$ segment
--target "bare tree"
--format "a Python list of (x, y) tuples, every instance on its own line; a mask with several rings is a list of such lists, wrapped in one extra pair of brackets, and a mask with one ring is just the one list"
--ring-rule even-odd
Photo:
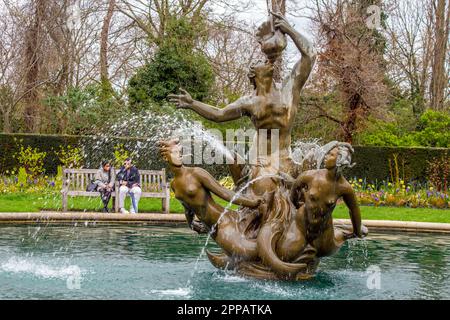
[(15, 110), (13, 102), (13, 90), (12, 83), (15, 75), (14, 70), (18, 64), (16, 52), (19, 45), (19, 42), (17, 38), (17, 33), (15, 33), (12, 27), (12, 20), (3, 7), (1, 7), (0, 32), (3, 35), (0, 38), (0, 109), (2, 128), (4, 132), (8, 133), (12, 132), (12, 128), (11, 119), (16, 110)]
[(450, 79), (448, 71), (445, 64), (448, 57), (448, 49), (450, 21), (450, 3), (446, 0), (433, 0), (431, 3), (433, 15), (434, 31), (434, 42), (432, 67), (431, 86), (430, 91), (431, 97), (430, 106), (436, 110), (444, 110), (444, 102), (447, 96), (446, 91)]
[(16, 116), (19, 111), (23, 112), (22, 116), (26, 131), (39, 131), (39, 126), (40, 96), (39, 88), (55, 80), (42, 76), (44, 50), (43, 41), (46, 35), (42, 28), (45, 17), (45, 3), (35, 2), (30, 5), (14, 4), (8, 1), (4, 0), (1, 8), (3, 33), (2, 42), (2, 52), (0, 62), (2, 72), (0, 79), (3, 95), (1, 106), (3, 117), (3, 131), (12, 131), (11, 117)]
[(390, 77), (398, 87), (405, 90), (412, 103), (413, 112), (417, 118), (422, 114), (425, 109), (429, 83), (430, 83), (430, 70), (433, 48), (431, 12), (425, 8), (424, 10), (422, 2), (418, 1), (404, 2), (395, 1), (394, 5), (389, 12), (389, 17), (386, 30), (387, 44), (386, 57), (388, 66), (387, 71)]
[(338, 100), (342, 106), (341, 112), (337, 115), (327, 110), (325, 105), (321, 103), (313, 103), (316, 110), (316, 118), (325, 118), (339, 125), (342, 139), (351, 143), (355, 134), (361, 126), (363, 120), (372, 114), (376, 114), (385, 105), (387, 94), (387, 89), (384, 83), (384, 71), (381, 54), (376, 47), (374, 36), (374, 31), (368, 28), (365, 23), (365, 17), (361, 13), (361, 8), (357, 3), (350, 1), (315, 0), (315, 6), (311, 8), (314, 13), (313, 19), (318, 35), (320, 49), (316, 79), (320, 84), (322, 94), (336, 92)]
[(24, 60), (25, 76), (25, 86), (24, 84), (25, 95), (24, 99), (26, 104), (24, 112), (24, 117), (26, 129), (29, 132), (36, 132), (38, 129), (38, 125), (37, 121), (40, 108), (38, 86), (43, 59), (44, 42), (45, 34), (44, 26), (47, 16), (49, 4), (48, 0), (34, 0), (30, 3), (31, 9), (30, 22), (27, 28), (25, 36)]
[(208, 31), (208, 38), (203, 51), (208, 58), (215, 74), (215, 86), (216, 98), (219, 104), (227, 104), (232, 102), (232, 100), (244, 94), (249, 93), (252, 89), (248, 76), (248, 68), (252, 61), (256, 59), (261, 59), (264, 57), (261, 53), (257, 42), (252, 32), (254, 26), (248, 26), (238, 21), (232, 16), (226, 20), (210, 24)]
[(117, 4), (118, 10), (132, 20), (135, 25), (145, 33), (150, 43), (158, 45), (163, 42), (167, 35), (166, 30), (172, 18), (188, 17), (193, 25), (198, 23), (202, 18), (207, 5), (211, 0), (184, 0), (178, 1), (156, 0), (147, 1), (139, 0), (119, 0)]

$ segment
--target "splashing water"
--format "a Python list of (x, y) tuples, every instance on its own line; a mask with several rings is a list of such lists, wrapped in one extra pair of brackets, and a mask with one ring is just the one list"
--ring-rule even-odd
[[(86, 161), (89, 162), (93, 155), (99, 155), (103, 153), (108, 149), (110, 151), (114, 145), (122, 142), (135, 160), (143, 159), (147, 160), (152, 158), (147, 155), (154, 154), (157, 150), (159, 141), (174, 138), (188, 138), (197, 142), (201, 142), (203, 146), (207, 145), (217, 154), (227, 159), (235, 159), (234, 151), (229, 150), (220, 139), (210, 132), (199, 122), (187, 118), (183, 112), (177, 110), (168, 114), (160, 114), (153, 111), (146, 111), (139, 114), (125, 115), (115, 123), (110, 125), (106, 130), (101, 132), (97, 135), (89, 138), (82, 142), (82, 152)], [(94, 163), (86, 163), (87, 166), (95, 166), (100, 163), (100, 159), (94, 159)], [(120, 137), (137, 137), (120, 141)], [(192, 154), (184, 154), (186, 158)], [(162, 108), (170, 109), (169, 105)]]
[(309, 161), (316, 164), (317, 167), (321, 165), (316, 161), (323, 156), (324, 152), (323, 146), (319, 143), (321, 139), (314, 139), (310, 141), (297, 141), (293, 143), (292, 148), (292, 158), (294, 162), (298, 165), (302, 166), (304, 161)]
[(186, 288), (171, 289), (159, 290), (151, 290), (150, 293), (153, 294), (157, 294), (165, 296), (172, 296), (181, 297), (190, 298), (192, 290), (191, 286)]
[(30, 274), (37, 277), (46, 278), (65, 279), (73, 275), (77, 275), (79, 271), (78, 267), (72, 265), (64, 266), (53, 266), (43, 263), (35, 261), (34, 259), (28, 258), (11, 257), (9, 260), (1, 264), (0, 265), (0, 270), (6, 272), (17, 273)]

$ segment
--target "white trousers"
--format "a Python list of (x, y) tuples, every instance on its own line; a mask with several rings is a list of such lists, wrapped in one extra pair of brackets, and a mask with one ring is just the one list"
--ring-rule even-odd
[(129, 188), (126, 186), (120, 186), (119, 191), (119, 208), (124, 208), (124, 204), (126, 196), (129, 195), (132, 199), (132, 201), (131, 208), (133, 208), (133, 206), (136, 213), (138, 212), (138, 205), (142, 192), (141, 188), (138, 186), (132, 187), (134, 188)]

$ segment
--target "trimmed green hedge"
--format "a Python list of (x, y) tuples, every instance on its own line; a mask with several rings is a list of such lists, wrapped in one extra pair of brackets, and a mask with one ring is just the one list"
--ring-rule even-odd
[[(8, 170), (10, 171), (16, 167), (16, 163), (12, 156), (20, 150), (20, 145), (28, 146), (47, 152), (47, 155), (44, 162), (44, 168), (48, 174), (52, 174), (56, 173), (57, 167), (60, 163), (54, 151), (57, 151), (61, 145), (78, 145), (80, 138), (76, 136), (56, 135), (43, 135), (21, 134), (0, 134), (0, 173), (3, 173)], [(21, 145), (20, 140), (22, 140)]]
[[(138, 167), (148, 169), (160, 169), (167, 166), (161, 158), (154, 143), (145, 139), (121, 137), (102, 137), (55, 135), (8, 134), (0, 134), (0, 174), (17, 166), (11, 156), (19, 150), (18, 140), (22, 140), (22, 144), (47, 152), (45, 167), (47, 174), (54, 174), (60, 163), (55, 153), (61, 145), (65, 146), (69, 145), (82, 147), (86, 156), (85, 167), (96, 168), (103, 159), (113, 159), (114, 145), (123, 144), (129, 151), (136, 150), (135, 162)], [(389, 178), (394, 167), (393, 157), (397, 156), (399, 175), (407, 180), (426, 181), (428, 162), (436, 158), (450, 156), (450, 149), (442, 148), (428, 148), (355, 146), (354, 161), (357, 165), (346, 173), (347, 177), (366, 178), (370, 181), (381, 181)], [(204, 168), (217, 178), (228, 175), (228, 168), (224, 165), (205, 165)], [(389, 163), (391, 161), (391, 169)]]
[[(13, 155), (20, 150), (20, 145), (36, 148), (47, 153), (44, 164), (46, 174), (56, 174), (58, 166), (61, 164), (55, 152), (60, 150), (60, 146), (64, 146), (81, 147), (85, 156), (84, 162), (84, 167), (91, 168), (96, 168), (100, 166), (101, 161), (107, 159), (111, 160), (114, 159), (114, 147), (122, 143), (125, 148), (131, 152), (136, 151), (133, 160), (138, 168), (144, 168), (150, 170), (159, 170), (168, 166), (160, 156), (156, 144), (150, 140), (132, 137), (101, 137), (87, 136), (53, 135), (17, 134), (8, 134), (0, 133), (0, 173), (4, 173), (8, 170), (11, 171), (17, 167)], [(228, 174), (228, 169), (223, 165), (206, 165), (202, 166), (213, 175), (219, 178)]]
[(350, 169), (346, 176), (351, 177), (366, 178), (370, 181), (377, 181), (387, 180), (395, 171), (394, 157), (398, 158), (397, 159), (399, 175), (406, 180), (410, 180), (427, 181), (427, 169), (430, 161), (438, 158), (450, 156), (450, 149), (446, 148), (405, 147), (387, 147), (365, 146), (354, 146), (355, 152), (353, 159), (356, 164), (354, 168)]

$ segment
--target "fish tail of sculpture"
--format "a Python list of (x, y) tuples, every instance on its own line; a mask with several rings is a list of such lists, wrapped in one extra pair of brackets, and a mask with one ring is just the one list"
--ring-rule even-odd
[(256, 240), (240, 239), (239, 242), (234, 244), (233, 247), (233, 254), (246, 259), (254, 259), (258, 257), (258, 248), (256, 244)]
[(271, 268), (274, 272), (282, 277), (290, 278), (294, 277), (299, 273), (303, 272), (307, 270), (307, 264), (303, 263), (290, 263), (282, 261), (278, 256), (275, 251), (275, 246), (277, 242), (281, 235), (281, 231), (276, 229), (272, 224), (265, 224), (260, 230), (257, 240), (259, 257), (262, 259), (263, 263)]
[(226, 251), (234, 256), (238, 256), (247, 259), (251, 260), (252, 259), (256, 259), (258, 255), (257, 245), (256, 240), (249, 240), (242, 236), (238, 236), (233, 239), (225, 244), (218, 244)]
[(206, 250), (206, 255), (207, 253), (208, 258), (212, 265), (219, 269), (227, 269), (232, 268), (234, 267), (234, 263), (232, 258), (226, 254), (225, 253), (217, 254), (212, 253), (208, 250)]
[(265, 223), (261, 227), (257, 238), (258, 254), (264, 264), (271, 268), (276, 273), (280, 276), (286, 278), (293, 278), (296, 274), (307, 271), (307, 263), (289, 263), (280, 259), (276, 252), (276, 247), (277, 243), (281, 237), (283, 231), (286, 227), (285, 223), (290, 220), (292, 207), (289, 201), (289, 197), (282, 189), (274, 194), (266, 213), (267, 219)]

